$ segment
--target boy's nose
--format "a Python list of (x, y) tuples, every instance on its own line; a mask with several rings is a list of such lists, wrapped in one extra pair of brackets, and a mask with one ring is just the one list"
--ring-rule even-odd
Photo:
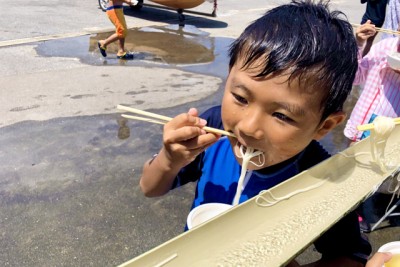
[(257, 115), (244, 115), (241, 120), (238, 124), (238, 130), (243, 134), (249, 137), (259, 140), (264, 138), (264, 132), (262, 122), (257, 117)]

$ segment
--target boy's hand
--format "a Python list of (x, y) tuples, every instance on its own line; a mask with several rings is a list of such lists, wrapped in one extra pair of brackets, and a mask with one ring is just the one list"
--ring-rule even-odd
[(142, 176), (140, 179), (140, 187), (144, 194), (149, 197), (160, 196), (168, 192), (171, 188), (174, 180), (180, 169), (194, 160), (206, 148), (216, 142), (220, 136), (211, 133), (207, 133), (202, 129), (205, 125), (206, 121), (198, 117), (197, 109), (191, 108), (188, 113), (180, 114), (164, 125), (163, 140), (163, 146), (158, 155), (155, 156), (144, 164)]
[(201, 128), (206, 125), (206, 121), (198, 117), (197, 109), (191, 108), (188, 112), (177, 116), (164, 126), (163, 143), (163, 151), (170, 164), (179, 165), (179, 167), (185, 166), (191, 162), (202, 152), (209, 146), (218, 140), (219, 136), (211, 133), (207, 133)]
[(359, 26), (356, 30), (356, 37), (357, 43), (359, 46), (363, 46), (367, 39), (368, 39), (376, 34), (376, 29), (374, 24), (372, 24), (370, 20), (366, 20), (368, 21), (366, 23)]

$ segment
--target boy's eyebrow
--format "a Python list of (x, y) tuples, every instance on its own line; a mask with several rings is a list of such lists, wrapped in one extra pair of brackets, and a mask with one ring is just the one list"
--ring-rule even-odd
[(305, 116), (306, 113), (304, 109), (301, 107), (297, 105), (286, 103), (288, 102), (275, 102), (284, 109), (293, 114), (297, 116)]
[[(288, 103), (286, 102), (276, 102), (276, 104), (296, 116), (302, 117), (306, 114), (305, 110), (301, 107), (297, 105)], [(251, 94), (251, 92), (246, 86), (242, 85), (237, 85), (236, 87), (241, 89), (245, 91), (246, 93)]]

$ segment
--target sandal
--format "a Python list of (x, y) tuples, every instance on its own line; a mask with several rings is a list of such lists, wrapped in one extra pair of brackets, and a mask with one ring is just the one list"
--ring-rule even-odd
[(128, 60), (132, 60), (134, 59), (134, 55), (130, 53), (125, 52), (123, 55), (117, 55), (118, 60), (119, 59)]
[(106, 57), (107, 56), (106, 49), (107, 48), (102, 47), (100, 43), (101, 42), (98, 42), (98, 46), (99, 50), (103, 57)]

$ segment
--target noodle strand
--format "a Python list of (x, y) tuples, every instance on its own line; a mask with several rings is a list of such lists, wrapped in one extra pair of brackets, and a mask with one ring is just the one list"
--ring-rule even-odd
[[(242, 145), (240, 145), (240, 150), (239, 148), (240, 155), (235, 154), (238, 158), (242, 158), (242, 164), (241, 173), (239, 178), (237, 187), (234, 199), (232, 205), (238, 205), (241, 194), (244, 188), (243, 187), (244, 182), (247, 171), (248, 164), (249, 162), (256, 166), (260, 167), (264, 165), (265, 161), (265, 157), (261, 151), (255, 150), (255, 149), (251, 147), (247, 147), (247, 148)], [(255, 157), (259, 155), (259, 163), (255, 163), (255, 162), (250, 160)]]

